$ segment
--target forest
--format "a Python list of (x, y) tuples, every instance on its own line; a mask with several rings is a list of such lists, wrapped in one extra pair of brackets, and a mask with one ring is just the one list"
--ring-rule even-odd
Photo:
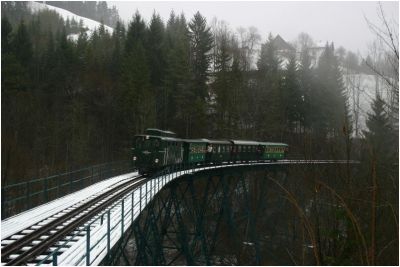
[[(198, 11), (191, 19), (173, 12), (164, 20), (155, 12), (148, 23), (137, 11), (127, 26), (117, 20), (102, 21), (115, 29), (111, 34), (102, 26), (89, 35), (81, 22), (64, 21), (56, 12), (45, 10), (32, 14), (25, 2), (2, 2), (1, 42), (2, 150), (2, 184), (9, 184), (35, 177), (42, 177), (99, 163), (129, 159), (132, 137), (150, 127), (174, 131), (182, 138), (243, 139), (289, 143), (292, 157), (306, 159), (352, 159), (361, 161), (360, 172), (346, 174), (344, 196), (357, 198), (371, 204), (359, 217), (366, 218), (362, 225), (370, 248), (365, 263), (397, 264), (399, 258), (387, 252), (398, 249), (398, 236), (394, 236), (384, 227), (398, 227), (398, 46), (385, 47), (385, 54), (394, 63), (382, 73), (370, 59), (359, 61), (352, 52), (336, 48), (334, 43), (326, 43), (317, 62), (312, 62), (310, 36), (303, 34), (299, 36), (297, 49), (283, 49), (278, 37), (271, 34), (264, 40), (255, 28), (241, 28), (237, 33), (221, 21), (208, 22)], [(357, 72), (375, 73), (387, 83), (393, 99), (389, 102), (377, 93), (366, 121), (366, 128), (355, 133), (349, 98), (342, 71), (347, 68)], [(72, 33), (81, 33), (76, 41), (67, 36)], [(103, 10), (115, 10), (106, 6)], [(259, 42), (262, 48), (255, 49)]]
[[(254, 46), (262, 39), (255, 28), (241, 29), (238, 35), (224, 23), (217, 21), (208, 24), (200, 12), (188, 20), (184, 14), (177, 15), (172, 11), (166, 23), (155, 13), (147, 24), (139, 13), (135, 14), (127, 27), (118, 21), (112, 34), (101, 27), (88, 36), (84, 27), (64, 21), (57, 13), (45, 10), (32, 15), (25, 2), (2, 2), (2, 126), (3, 179), (20, 179), (31, 176), (39, 176), (87, 165), (127, 158), (132, 136), (150, 127), (172, 130), (183, 138), (230, 138), (288, 142), (293, 153), (309, 158), (360, 158), (362, 138), (353, 135), (352, 118), (349, 111), (349, 102), (343, 80), (342, 66), (346, 64), (357, 71), (368, 69), (367, 64), (357, 61), (353, 52), (335, 48), (333, 43), (327, 43), (317, 63), (312, 64), (309, 51), (311, 37), (302, 33), (299, 38), (300, 56), (290, 49), (283, 50), (278, 46), (277, 37), (270, 34), (258, 53)], [(396, 143), (397, 127), (391, 118), (398, 110), (387, 106), (378, 95), (365, 137), (379, 135), (375, 131), (388, 135), (384, 140)], [(383, 149), (388, 156), (398, 152), (390, 145)], [(71, 40), (67, 35), (81, 31), (77, 41)], [(283, 63), (282, 52), (288, 60)]]

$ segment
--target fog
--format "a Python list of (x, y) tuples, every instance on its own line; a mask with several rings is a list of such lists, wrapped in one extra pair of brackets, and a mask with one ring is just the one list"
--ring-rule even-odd
[[(368, 46), (374, 38), (367, 25), (365, 17), (373, 23), (379, 23), (378, 12), (378, 2), (249, 2), (208, 2), (171, 2), (167, 1), (159, 2), (148, 1), (144, 2), (116, 2), (112, 1), (108, 4), (116, 6), (122, 19), (126, 22), (130, 20), (137, 9), (147, 22), (155, 10), (166, 22), (172, 9), (177, 13), (183, 12), (189, 21), (197, 10), (210, 22), (215, 17), (228, 23), (232, 29), (254, 26), (258, 29), (264, 42), (270, 31), (274, 35), (279, 34), (287, 41), (294, 41), (300, 32), (305, 32), (311, 35), (316, 42), (334, 42), (336, 47), (342, 46), (348, 50), (359, 51), (363, 56), (368, 52)], [(399, 17), (398, 2), (381, 2), (387, 17), (394, 18)]]

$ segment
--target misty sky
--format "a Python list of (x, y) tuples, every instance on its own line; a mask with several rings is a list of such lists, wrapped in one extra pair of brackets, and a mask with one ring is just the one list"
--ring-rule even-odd
[[(121, 19), (129, 22), (137, 9), (148, 23), (154, 10), (159, 13), (163, 20), (167, 22), (171, 9), (178, 13), (183, 12), (189, 21), (197, 11), (207, 18), (207, 22), (211, 22), (213, 17), (226, 21), (233, 30), (240, 26), (244, 27), (255, 26), (261, 35), (263, 43), (270, 31), (273, 35), (280, 34), (285, 40), (293, 41), (300, 32), (308, 32), (316, 42), (334, 41), (336, 47), (342, 46), (355, 52), (360, 51), (364, 56), (368, 49), (368, 45), (375, 38), (370, 32), (365, 20), (364, 15), (374, 22), (379, 23), (377, 12), (378, 2), (252, 2), (248, 1), (240, 2), (217, 1), (189, 2), (184, 1), (142, 2), (116, 2), (112, 1), (108, 4), (117, 6)], [(395, 18), (398, 24), (399, 8), (398, 2), (381, 2), (388, 17)]]

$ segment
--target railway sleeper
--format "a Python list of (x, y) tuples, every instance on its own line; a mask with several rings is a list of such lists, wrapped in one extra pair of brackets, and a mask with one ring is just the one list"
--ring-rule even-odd
[(2, 246), (8, 245), (16, 241), (17, 240), (11, 239), (4, 239), (6, 240), (2, 240), (1, 243)]
[(21, 249), (19, 250), (24, 252), (29, 250), (34, 246), (25, 246), (21, 248)]
[(63, 247), (60, 248), (60, 247), (53, 246), (51, 247), (47, 250), (49, 253), (49, 254), (54, 252), (57, 251), (56, 253), (59, 255), (66, 251), (67, 251), (70, 246), (68, 247), (63, 246)]
[(26, 230), (22, 230), (21, 233), (24, 234), (29, 234), (35, 231), (34, 229), (24, 229)]
[(8, 239), (12, 239), (17, 240), (25, 236), (26, 235), (16, 234), (14, 235), (13, 235)]

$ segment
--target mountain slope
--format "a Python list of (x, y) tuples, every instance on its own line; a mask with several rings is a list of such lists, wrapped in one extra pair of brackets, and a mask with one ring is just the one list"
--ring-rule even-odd
[[(29, 2), (28, 5), (29, 7), (34, 13), (45, 9), (51, 10), (56, 12), (66, 21), (68, 18), (70, 21), (73, 19), (78, 22), (82, 20), (84, 26), (88, 28), (87, 33), (90, 37), (94, 30), (99, 28), (102, 24), (98, 22), (81, 16), (79, 16), (71, 12), (64, 9), (48, 5), (42, 3), (34, 2)], [(104, 25), (105, 29), (111, 34), (113, 33), (113, 28), (110, 27), (106, 25)], [(75, 39), (78, 35), (74, 34), (76, 35), (70, 35), (70, 38)]]

